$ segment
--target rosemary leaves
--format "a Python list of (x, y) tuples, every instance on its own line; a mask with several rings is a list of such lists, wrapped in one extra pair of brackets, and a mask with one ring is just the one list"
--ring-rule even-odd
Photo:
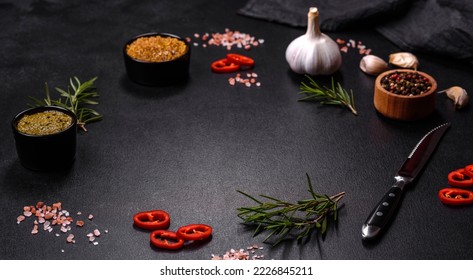
[[(45, 82), (45, 91), (46, 97), (42, 100), (30, 96), (29, 98), (34, 101), (35, 107), (44, 106), (56, 106), (70, 110), (77, 116), (77, 124), (82, 130), (87, 131), (85, 125), (88, 123), (101, 120), (103, 116), (93, 109), (84, 106), (89, 105), (96, 105), (99, 103), (95, 100), (100, 96), (95, 90), (94, 83), (97, 78), (97, 76), (83, 83), (76, 77), (73, 78), (70, 78), (70, 87), (68, 87), (67, 91), (60, 88), (54, 88), (60, 93), (60, 98), (56, 100), (51, 99), (48, 85)], [(66, 98), (63, 102), (62, 98)]]
[(334, 105), (343, 106), (349, 108), (354, 115), (358, 115), (355, 105), (353, 94), (353, 91), (349, 94), (338, 82), (336, 86), (332, 76), (332, 84), (331, 89), (325, 86), (323, 87), (317, 84), (310, 76), (306, 75), (307, 79), (309, 79), (309, 84), (304, 83), (306, 82), (301, 82), (300, 90), (299, 94), (305, 94), (308, 96), (298, 99), (298, 101), (320, 101), (321, 104), (326, 105)]
[(273, 247), (288, 237), (291, 232), (296, 234), (298, 242), (305, 237), (307, 237), (316, 229), (318, 234), (325, 235), (329, 220), (337, 221), (338, 201), (344, 197), (345, 193), (344, 191), (330, 197), (325, 195), (314, 192), (310, 177), (306, 173), (308, 184), (308, 190), (311, 195), (311, 198), (292, 203), (265, 195), (259, 195), (269, 201), (263, 202), (244, 192), (237, 190), (239, 192), (258, 204), (255, 206), (237, 208), (238, 217), (242, 219), (245, 224), (256, 226), (254, 236), (264, 231), (270, 231), (269, 235), (264, 240), (266, 243), (272, 236), (276, 237)]

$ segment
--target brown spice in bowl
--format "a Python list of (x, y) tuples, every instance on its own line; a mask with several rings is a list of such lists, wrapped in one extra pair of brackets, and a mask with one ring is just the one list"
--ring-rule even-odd
[(186, 44), (182, 41), (176, 38), (171, 37), (153, 36), (148, 37), (141, 37), (137, 39), (130, 44), (126, 48), (126, 53), (131, 57), (135, 59), (147, 62), (163, 62), (177, 59), (186, 53), (187, 49)]
[(57, 133), (65, 130), (72, 125), (72, 120), (71, 116), (59, 111), (51, 110), (40, 112), (30, 115), (24, 115), (18, 122), (16, 126), (19, 132), (30, 135), (48, 135)]

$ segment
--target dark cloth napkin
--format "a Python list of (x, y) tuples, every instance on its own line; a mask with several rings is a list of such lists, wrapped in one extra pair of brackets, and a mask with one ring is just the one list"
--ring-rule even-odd
[(415, 52), (423, 52), (455, 58), (473, 63), (473, 1), (469, 0), (311, 0), (249, 0), (245, 6), (237, 12), (242, 15), (297, 27), (305, 27), (307, 23), (307, 15), (309, 7), (317, 7), (320, 12), (319, 21), (321, 29), (327, 31), (337, 31), (366, 28), (374, 28), (385, 37), (398, 46), (401, 50)]

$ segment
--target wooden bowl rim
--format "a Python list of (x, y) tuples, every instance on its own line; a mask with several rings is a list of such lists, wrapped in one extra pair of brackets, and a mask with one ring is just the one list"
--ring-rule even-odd
[[(378, 75), (376, 79), (375, 84), (376, 89), (386, 94), (396, 98), (407, 99), (412, 99), (423, 98), (432, 94), (436, 91), (437, 86), (437, 82), (436, 81), (433, 77), (426, 73), (421, 71), (408, 69), (392, 69), (394, 70), (389, 70), (382, 73)], [(412, 96), (408, 96), (396, 94), (386, 90), (381, 86), (380, 81), (382, 78), (389, 74), (394, 72), (405, 72), (418, 73), (428, 78), (432, 85), (430, 90), (425, 93), (418, 95)]]

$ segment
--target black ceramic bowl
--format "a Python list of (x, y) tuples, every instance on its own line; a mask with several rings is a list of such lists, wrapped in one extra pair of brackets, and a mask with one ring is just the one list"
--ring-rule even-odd
[[(28, 169), (40, 171), (53, 171), (66, 169), (72, 164), (75, 158), (76, 150), (77, 120), (75, 114), (68, 110), (54, 106), (46, 106), (44, 107), (38, 107), (26, 110), (18, 114), (12, 121), (12, 127), (18, 156), (22, 165)], [(59, 111), (66, 114), (72, 118), (72, 124), (64, 130), (57, 133), (46, 135), (31, 135), (20, 132), (17, 127), (18, 123), (24, 115), (30, 115), (49, 110)]]
[[(189, 43), (182, 38), (176, 35), (165, 33), (148, 33), (146, 34), (139, 35), (129, 41), (124, 45), (123, 52), (125, 65), (128, 76), (134, 82), (145, 85), (153, 86), (166, 85), (186, 81), (189, 74), (189, 67), (191, 51)], [(129, 45), (137, 39), (143, 37), (152, 37), (150, 36), (172, 37), (184, 42), (186, 46), (186, 50), (183, 55), (173, 60), (161, 62), (151, 62), (143, 61), (130, 57), (127, 53), (127, 46)]]

